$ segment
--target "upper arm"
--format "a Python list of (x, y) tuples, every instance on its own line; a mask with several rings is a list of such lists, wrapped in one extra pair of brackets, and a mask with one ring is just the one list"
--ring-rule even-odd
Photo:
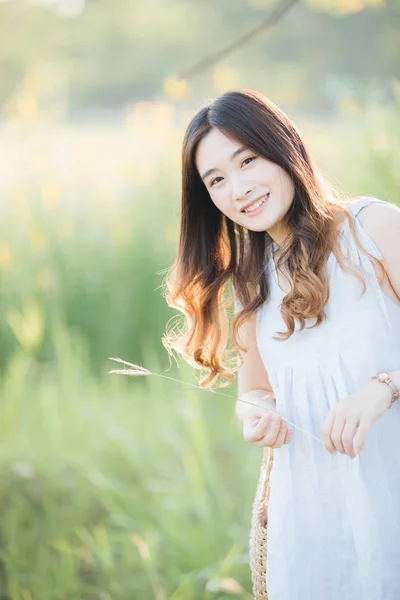
[(251, 390), (259, 389), (273, 392), (272, 388), (265, 368), (258, 349), (256, 337), (256, 325), (257, 315), (255, 312), (246, 320), (239, 330), (240, 339), (247, 352), (240, 354), (243, 360), (243, 364), (238, 371), (238, 397)]
[(363, 227), (376, 245), (382, 256), (382, 263), (391, 286), (400, 301), (400, 208), (388, 202), (383, 204), (377, 203), (368, 205), (363, 211)]

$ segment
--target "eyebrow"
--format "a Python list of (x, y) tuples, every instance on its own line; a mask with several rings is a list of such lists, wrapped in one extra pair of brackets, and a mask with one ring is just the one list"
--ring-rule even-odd
[[(242, 146), (235, 151), (233, 153), (230, 157), (230, 160), (233, 161), (238, 155), (247, 150), (247, 147), (243, 146)], [(211, 168), (204, 173), (201, 178), (204, 181), (206, 177), (218, 170), (215, 168)]]

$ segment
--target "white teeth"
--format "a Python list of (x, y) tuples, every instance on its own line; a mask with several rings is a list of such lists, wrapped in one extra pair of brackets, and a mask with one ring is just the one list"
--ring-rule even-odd
[(258, 200), (252, 205), (245, 209), (244, 210), (243, 212), (251, 212), (253, 211), (264, 203), (266, 199), (267, 195), (263, 197), (265, 198)]

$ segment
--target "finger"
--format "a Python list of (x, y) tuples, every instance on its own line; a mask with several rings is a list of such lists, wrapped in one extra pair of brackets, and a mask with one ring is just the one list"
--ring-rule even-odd
[(272, 418), (270, 426), (264, 437), (264, 441), (269, 447), (273, 447), (277, 439), (279, 433), (282, 420), (278, 414), (274, 414)]
[(360, 453), (364, 446), (367, 435), (373, 422), (372, 420), (365, 419), (360, 421), (357, 433), (357, 438), (354, 447), (354, 451), (356, 455)]
[(348, 418), (345, 423), (342, 434), (342, 441), (346, 454), (350, 456), (351, 458), (355, 458), (355, 453), (353, 445), (354, 439), (359, 422), (359, 419), (357, 419), (353, 418)]
[(323, 424), (322, 429), (322, 433), (325, 446), (330, 453), (333, 454), (337, 451), (332, 441), (331, 437), (332, 429), (335, 418), (336, 413), (334, 409), (331, 409), (326, 418)]
[(335, 418), (332, 428), (331, 437), (332, 442), (336, 450), (344, 454), (345, 453), (345, 449), (342, 442), (342, 435), (345, 424), (345, 416), (339, 412), (337, 412)]
[(284, 444), (289, 444), (292, 438), (292, 430), (288, 427), (287, 426), (286, 434), (284, 442)]
[(246, 441), (253, 443), (262, 440), (271, 421), (272, 413), (266, 413), (258, 422), (256, 426), (253, 425), (253, 422), (246, 419), (243, 422), (243, 436)]
[(262, 439), (256, 441), (255, 444), (258, 447), (270, 447), (275, 442), (277, 435), (279, 431), (280, 423), (281, 420), (278, 414), (274, 413), (271, 416), (271, 420), (268, 427)]
[(272, 446), (271, 447), (275, 448), (279, 448), (283, 445), (285, 437), (286, 437), (287, 426), (286, 422), (282, 419), (281, 418), (281, 423), (279, 431), (276, 440)]

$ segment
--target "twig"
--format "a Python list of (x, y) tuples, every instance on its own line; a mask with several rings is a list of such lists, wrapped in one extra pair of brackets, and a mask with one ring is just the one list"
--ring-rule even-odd
[(244, 45), (264, 30), (276, 25), (286, 12), (300, 0), (284, 0), (274, 8), (269, 16), (263, 20), (255, 27), (235, 40), (225, 48), (208, 56), (184, 71), (178, 76), (178, 79), (188, 79), (198, 74), (227, 56)]

